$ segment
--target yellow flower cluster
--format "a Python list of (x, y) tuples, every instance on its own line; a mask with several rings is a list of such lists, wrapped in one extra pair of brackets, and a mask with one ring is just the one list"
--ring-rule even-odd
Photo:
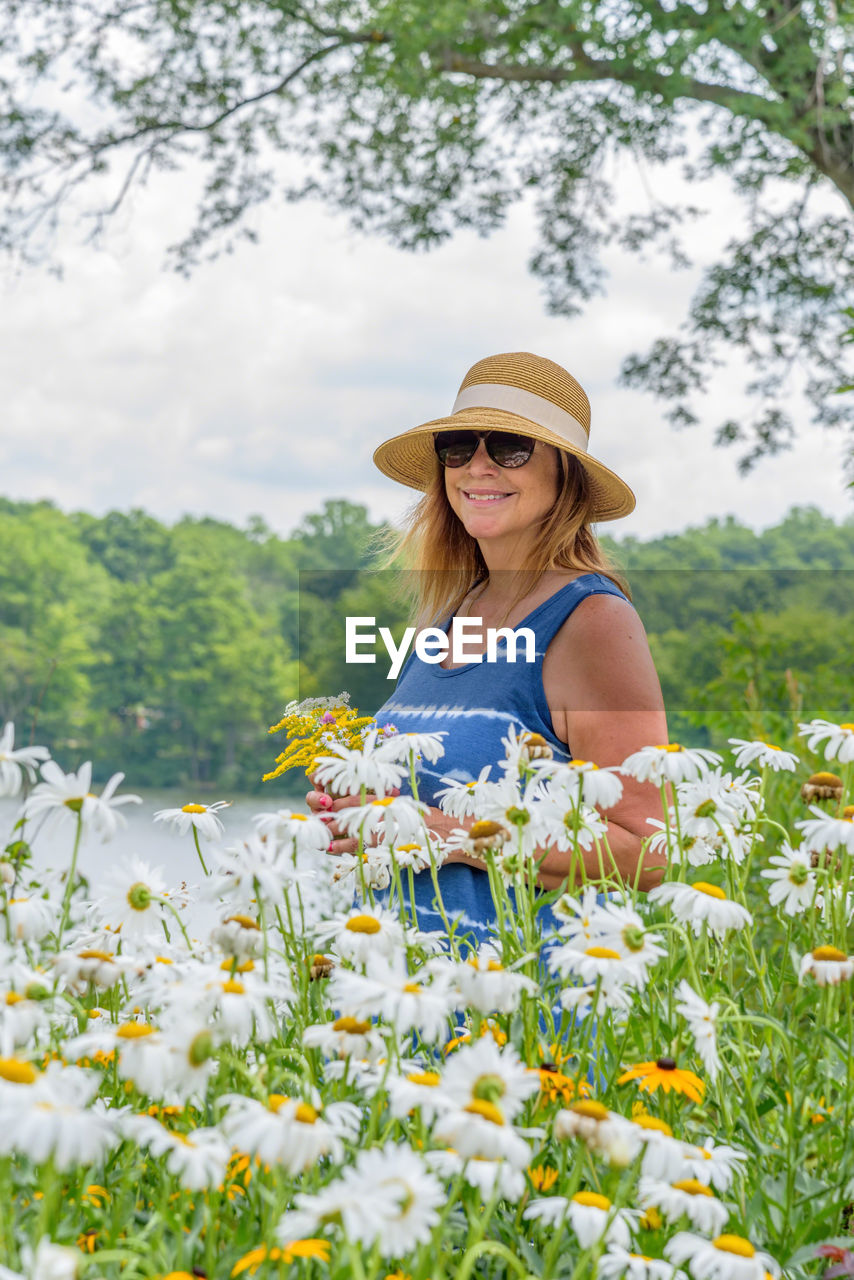
[(269, 734), (284, 730), (288, 740), (285, 750), (276, 757), (276, 768), (262, 777), (264, 781), (271, 780), (294, 768), (304, 768), (307, 777), (314, 771), (319, 757), (327, 753), (333, 742), (352, 749), (361, 747), (365, 730), (373, 725), (373, 717), (359, 715), (357, 709), (349, 706), (348, 695), (343, 694), (336, 698), (313, 698), (289, 705), (283, 718), (269, 729)]

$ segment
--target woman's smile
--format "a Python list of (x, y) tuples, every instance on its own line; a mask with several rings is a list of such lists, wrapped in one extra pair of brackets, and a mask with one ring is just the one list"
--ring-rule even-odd
[(552, 508), (557, 495), (558, 473), (556, 450), (538, 441), (528, 461), (520, 467), (502, 468), (489, 456), (482, 438), (470, 462), (459, 468), (445, 468), (444, 477), (448, 501), (470, 536), (478, 540), (489, 568), (501, 568), (508, 557), (516, 564), (524, 560), (527, 547)]

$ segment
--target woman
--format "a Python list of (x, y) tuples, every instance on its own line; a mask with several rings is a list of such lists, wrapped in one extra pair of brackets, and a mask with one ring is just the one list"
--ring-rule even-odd
[[(427, 664), (412, 653), (402, 671), (395, 692), (377, 714), (379, 724), (393, 723), (401, 731), (447, 731), (444, 757), (432, 768), (422, 765), (418, 797), (431, 806), (427, 825), (441, 837), (463, 824), (444, 815), (435, 803), (442, 777), (470, 780), (503, 756), (501, 741), (510, 727), (540, 734), (558, 757), (590, 760), (601, 766), (616, 765), (642, 746), (667, 742), (666, 721), (659, 683), (640, 619), (618, 584), (592, 532), (590, 524), (630, 513), (635, 497), (622, 480), (586, 452), (591, 410), (583, 389), (562, 366), (528, 353), (510, 353), (481, 359), (465, 376), (450, 416), (421, 425), (380, 445), (373, 458), (385, 475), (425, 492), (401, 544), (401, 553), (418, 572), (419, 626), (465, 617), (481, 617), (483, 627), (528, 627), (536, 634), (535, 662), (509, 662), (506, 646), (489, 662)], [(625, 777), (622, 798), (608, 813), (607, 839), (621, 878), (646, 890), (660, 880), (661, 858), (641, 851), (642, 841), (652, 833), (647, 820), (661, 811), (657, 788)], [(440, 884), (447, 913), (461, 912), (487, 925), (494, 914), (483, 862), (456, 851), (440, 870)], [(350, 851), (356, 842), (339, 838), (333, 814), (360, 797), (331, 798), (313, 790), (306, 797), (311, 808), (330, 817), (331, 853)], [(568, 855), (551, 850), (540, 867), (539, 880), (545, 890), (559, 886), (568, 874)], [(423, 874), (416, 881), (418, 912), (431, 909), (430, 876)], [(591, 852), (586, 870), (598, 877), (600, 864)], [(469, 643), (469, 655), (486, 648)]]

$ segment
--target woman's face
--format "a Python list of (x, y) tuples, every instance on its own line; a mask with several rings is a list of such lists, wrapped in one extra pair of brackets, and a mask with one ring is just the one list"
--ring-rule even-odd
[(559, 474), (557, 451), (553, 446), (537, 441), (531, 456), (523, 466), (514, 468), (501, 467), (490, 458), (486, 450), (484, 440), (480, 439), (475, 453), (468, 463), (456, 468), (445, 468), (444, 477), (448, 501), (468, 533), (478, 541), (485, 552), (491, 546), (497, 551), (512, 553), (516, 568), (520, 566), (528, 546), (532, 544), (536, 530), (551, 510), (558, 496)]

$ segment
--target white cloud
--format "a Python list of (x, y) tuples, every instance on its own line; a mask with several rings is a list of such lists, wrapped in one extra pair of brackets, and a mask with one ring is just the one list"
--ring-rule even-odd
[[(0, 376), (5, 390), (0, 432), (0, 493), (18, 499), (52, 498), (62, 506), (96, 511), (140, 506), (169, 521), (188, 511), (242, 523), (255, 512), (281, 533), (333, 495), (367, 503), (373, 515), (399, 515), (414, 495), (379, 476), (370, 459), (379, 440), (448, 411), (465, 370), (482, 355), (504, 350), (530, 349), (564, 364), (585, 384), (593, 404), (592, 451), (626, 478), (639, 495), (637, 512), (608, 531), (646, 536), (730, 513), (756, 527), (774, 523), (793, 504), (814, 504), (839, 518), (851, 511), (839, 464), (841, 442), (810, 427), (803, 408), (797, 448), (743, 478), (736, 473), (734, 452), (714, 448), (711, 429), (725, 414), (743, 411), (738, 370), (725, 368), (715, 378), (704, 426), (677, 435), (664, 423), (661, 404), (616, 384), (621, 360), (682, 318), (695, 276), (609, 253), (609, 292), (572, 321), (546, 316), (540, 285), (525, 270), (535, 237), (530, 209), (518, 206), (500, 232), (485, 240), (465, 231), (431, 254), (408, 254), (349, 230), (344, 219), (313, 204), (267, 207), (255, 216), (261, 242), (198, 269), (189, 281), (163, 270), (164, 246), (181, 234), (191, 214), (192, 185), (187, 175), (162, 175), (136, 196), (101, 251), (66, 243), (64, 281), (32, 271), (6, 283), (0, 316)], [(731, 223), (736, 203), (725, 187), (711, 187), (713, 215), (689, 234), (702, 257), (708, 257)], [(629, 174), (624, 198), (637, 200), (641, 185)]]

